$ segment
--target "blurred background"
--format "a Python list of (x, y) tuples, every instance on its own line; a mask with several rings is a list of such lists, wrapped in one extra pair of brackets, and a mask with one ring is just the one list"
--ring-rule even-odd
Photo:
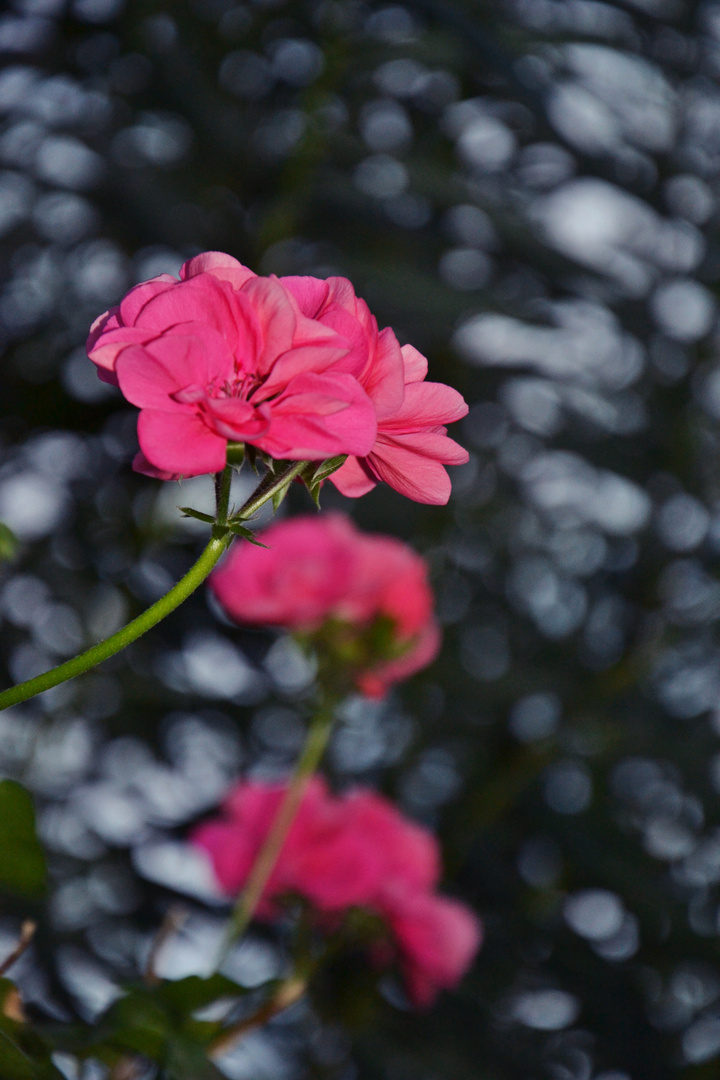
[[(98, 378), (82, 347), (90, 322), (133, 285), (209, 248), (228, 252), (261, 273), (348, 275), (380, 320), (429, 355), (430, 377), (459, 387), (472, 409), (454, 433), (470, 450), (447, 510), (411, 503), (385, 488), (353, 503), (326, 487), (323, 507), (347, 510), (363, 526), (406, 538), (431, 561), (446, 646), (437, 663), (383, 703), (350, 702), (328, 758), (335, 785), (374, 784), (443, 838), (447, 891), (474, 905), (486, 925), (486, 942), (471, 976), (428, 1015), (410, 1013), (391, 978), (375, 992), (361, 966), (338, 971), (313, 1001), (240, 1045), (226, 1067), (237, 1080), (463, 1080), (655, 1080), (717, 1077), (720, 1059), (720, 378), (718, 321), (720, 146), (720, 4), (670, 0), (164, 0), (14, 0), (0, 19), (0, 338), (2, 366), (0, 517), (21, 540), (0, 578), (3, 683), (27, 678), (112, 632), (164, 592), (195, 558), (205, 527), (178, 515), (178, 503), (208, 509), (210, 479), (165, 485), (131, 473), (136, 411)], [(181, 896), (192, 913), (162, 971), (169, 977), (204, 970), (224, 909), (201, 902), (209, 883), (182, 843), (186, 831), (245, 769), (268, 777), (287, 769), (303, 738), (302, 702), (313, 674), (287, 641), (230, 627), (200, 593), (148, 637), (91, 675), (0, 715), (0, 774), (19, 779), (33, 792), (54, 881), (35, 948), (18, 970), (25, 997), (62, 1016), (94, 1017), (138, 971), (162, 915)], [(258, 930), (234, 956), (236, 975), (251, 986), (273, 976), (283, 959), (276, 939)], [(11, 947), (28, 904), (0, 903), (0, 945)], [(310, 511), (309, 499), (296, 491), (290, 511)]]

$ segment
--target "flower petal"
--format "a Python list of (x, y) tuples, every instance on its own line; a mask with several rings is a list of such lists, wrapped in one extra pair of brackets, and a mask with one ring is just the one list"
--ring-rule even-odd
[(366, 494), (376, 486), (378, 481), (366, 468), (365, 460), (351, 455), (340, 468), (330, 475), (329, 479), (343, 495), (353, 498), (359, 497)]
[(295, 460), (306, 458), (316, 460), (340, 454), (364, 454), (374, 444), (377, 425), (373, 405), (354, 377), (344, 374), (325, 374), (304, 373), (291, 380), (285, 392), (269, 404), (272, 420), (268, 434), (253, 443), (274, 457)]
[(144, 408), (138, 419), (138, 439), (143, 453), (152, 466), (162, 471), (187, 477), (218, 472), (224, 468), (226, 461), (227, 441), (210, 430), (200, 417), (193, 413), (183, 412), (178, 408), (174, 413)]
[(413, 382), (405, 385), (405, 399), (395, 414), (382, 420), (381, 430), (392, 434), (418, 431), (430, 427), (442, 426), (464, 417), (468, 411), (468, 406), (459, 392), (445, 384), (428, 382)]
[(220, 280), (227, 281), (236, 289), (240, 288), (245, 282), (256, 276), (250, 269), (231, 256), (221, 252), (212, 251), (202, 253), (185, 262), (180, 270), (180, 280), (185, 281), (202, 274), (210, 274)]
[(191, 385), (204, 389), (214, 385), (220, 386), (232, 379), (234, 372), (233, 358), (223, 337), (211, 328), (197, 323), (178, 328), (178, 333), (158, 337), (143, 346), (129, 346), (117, 357), (116, 370), (122, 392), (130, 402), (142, 408), (166, 409), (171, 408), (190, 408), (168, 398)]

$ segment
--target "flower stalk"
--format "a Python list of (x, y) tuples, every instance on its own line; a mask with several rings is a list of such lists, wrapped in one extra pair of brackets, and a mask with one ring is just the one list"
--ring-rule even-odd
[(232, 524), (248, 520), (307, 467), (307, 460), (291, 463), (268, 483), (266, 477), (238, 512), (228, 518), (228, 511), (232, 471), (230, 465), (215, 476), (217, 505), (212, 537), (196, 562), (171, 590), (144, 612), (114, 634), (77, 656), (37, 676), (23, 682), (0, 693), (0, 711), (22, 702), (88, 671), (123, 650), (163, 620), (185, 601), (207, 578), (234, 538)]
[(224, 935), (218, 955), (217, 966), (221, 964), (233, 943), (242, 936), (253, 917), (262, 897), (263, 892), (276, 864), (310, 779), (319, 766), (334, 724), (336, 700), (327, 696), (311, 721), (303, 748), (273, 822), (234, 909)]

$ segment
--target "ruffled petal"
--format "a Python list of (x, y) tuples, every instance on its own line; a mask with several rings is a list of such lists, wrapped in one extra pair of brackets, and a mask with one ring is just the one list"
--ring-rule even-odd
[(219, 472), (225, 467), (226, 459), (227, 441), (210, 430), (198, 415), (177, 410), (173, 412), (144, 409), (138, 419), (138, 439), (145, 458), (157, 469), (176, 475), (187, 477)]
[(122, 392), (130, 402), (142, 408), (166, 409), (174, 407), (181, 408), (176, 399), (171, 403), (169, 397), (191, 386), (204, 390), (213, 385), (220, 387), (233, 378), (234, 369), (233, 359), (226, 342), (216, 330), (199, 324), (190, 324), (178, 328), (178, 333), (160, 336), (143, 346), (129, 346), (117, 357), (116, 370)]
[(313, 373), (305, 373), (292, 380), (283, 394), (269, 404), (272, 420), (267, 436), (255, 441), (256, 446), (275, 457), (296, 460), (304, 458), (316, 460), (345, 453), (352, 454), (364, 454), (374, 444), (377, 427), (374, 409), (363, 389), (352, 376), (341, 374), (318, 375)]
[(170, 274), (164, 274), (137, 285), (130, 290), (123, 299), (119, 307), (119, 322), (128, 328), (134, 325), (138, 316), (148, 302), (156, 296), (179, 284), (177, 279)]
[(212, 251), (202, 253), (185, 262), (180, 270), (180, 280), (185, 281), (204, 273), (210, 274), (220, 280), (227, 281), (236, 289), (240, 288), (247, 281), (256, 276), (250, 269), (231, 256), (221, 252)]
[(404, 401), (395, 414), (382, 420), (380, 426), (382, 431), (392, 433), (414, 432), (427, 428), (442, 426), (462, 418), (468, 413), (468, 407), (461, 394), (453, 388), (441, 383), (413, 382), (406, 385)]
[(408, 344), (403, 346), (401, 350), (404, 368), (404, 379), (406, 384), (410, 383), (421, 382), (426, 378), (428, 371), (428, 361), (416, 348)]
[(309, 276), (284, 276), (280, 278), (282, 284), (294, 296), (303, 315), (313, 319), (318, 318), (328, 298), (329, 288), (327, 281)]
[(356, 498), (366, 494), (374, 488), (378, 481), (369, 471), (366, 460), (351, 455), (340, 468), (330, 475), (329, 479), (345, 497)]
[[(377, 476), (398, 492), (416, 501), (432, 505), (446, 505), (451, 493), (451, 481), (440, 460), (419, 451), (416, 447), (404, 445), (403, 436), (395, 440), (378, 439), (372, 452), (368, 458), (368, 465)], [(423, 440), (428, 440), (429, 436), (423, 435)]]

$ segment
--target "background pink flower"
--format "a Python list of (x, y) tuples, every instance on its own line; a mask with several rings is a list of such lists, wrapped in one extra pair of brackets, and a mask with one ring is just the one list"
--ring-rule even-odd
[(258, 277), (231, 257), (208, 252), (184, 264), (179, 281), (166, 274), (133, 288), (119, 305), (94, 322), (88, 341), (88, 353), (105, 379), (116, 382), (127, 399), (142, 409), (137, 430), (142, 456), (135, 465), (156, 475), (195, 475), (224, 468), (228, 441), (248, 443), (276, 458), (319, 460), (340, 454), (355, 453), (373, 444), (377, 426), (374, 407), (357, 378), (360, 362), (349, 345), (335, 330), (302, 314), (293, 295), (276, 279)]
[[(440, 989), (456, 985), (472, 962), (481, 940), (481, 926), (475, 915), (464, 905), (434, 893), (441, 872), (437, 841), (429, 831), (402, 816), (390, 802), (373, 791), (358, 790), (340, 797), (332, 795), (321, 777), (311, 779), (263, 896), (258, 915), (268, 920), (278, 915), (278, 902), (284, 895), (300, 895), (318, 911), (321, 926), (326, 915), (341, 915), (351, 908), (363, 908), (380, 917), (387, 928), (394, 949), (377, 949), (376, 957), (397, 955), (411, 999), (417, 1006), (429, 1006)], [(240, 891), (272, 823), (286, 786), (249, 781), (238, 785), (225, 801), (222, 819), (199, 826), (190, 838), (209, 855), (219, 886), (231, 896)]]
[[(275, 524), (261, 534), (267, 550), (249, 545), (236, 545), (210, 577), (210, 585), (223, 608), (236, 621), (253, 625), (273, 625), (313, 636), (317, 648), (332, 647), (333, 634), (327, 642), (320, 632), (331, 619), (345, 624), (349, 635), (342, 639), (351, 643), (369, 633), (379, 617), (387, 620), (392, 630), (384, 652), (348, 660), (359, 689), (371, 696), (382, 696), (391, 685), (430, 663), (439, 649), (440, 635), (433, 613), (433, 599), (426, 561), (399, 540), (383, 536), (363, 534), (344, 515), (334, 514), (322, 516), (303, 516)], [(343, 664), (340, 655), (334, 661)]]

